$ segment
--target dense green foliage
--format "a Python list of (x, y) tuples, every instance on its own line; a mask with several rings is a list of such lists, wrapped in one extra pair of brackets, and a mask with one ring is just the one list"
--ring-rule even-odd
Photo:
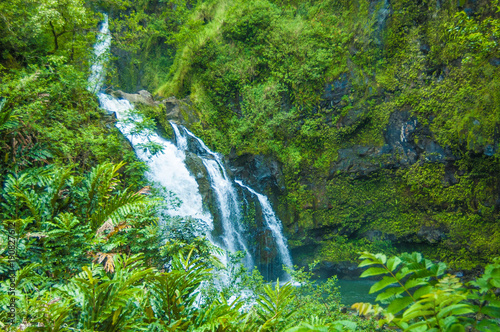
[[(218, 151), (270, 155), (280, 162), (287, 191), (281, 198), (280, 214), (289, 228), (288, 237), (297, 251), (315, 251), (302, 265), (318, 258), (325, 261), (354, 260), (360, 245), (368, 250), (386, 250), (389, 243), (395, 250), (404, 250), (406, 246), (420, 243), (427, 254), (466, 269), (484, 263), (486, 257), (498, 254), (500, 249), (498, 190), (498, 134), (500, 98), (498, 33), (500, 26), (498, 1), (374, 1), (362, 0), (260, 1), (214, 0), (198, 4), (176, 35), (176, 56), (167, 81), (157, 91), (164, 96), (189, 97), (201, 122), (192, 125), (193, 131)], [(405, 148), (396, 148), (385, 154), (381, 152), (393, 131), (408, 129), (394, 127), (400, 115), (421, 128), (405, 137), (420, 154), (418, 162), (412, 161)], [(443, 234), (439, 239), (429, 240), (423, 235), (429, 227)], [(383, 234), (376, 239), (365, 237), (368, 229)]]
[(359, 257), (363, 260), (359, 266), (371, 266), (360, 277), (383, 276), (383, 278), (371, 287), (370, 293), (381, 291), (375, 300), (388, 304), (387, 308), (364, 303), (358, 303), (352, 306), (361, 314), (366, 315), (383, 314), (384, 318), (379, 320), (380, 327), (386, 324), (395, 326), (405, 331), (466, 331), (467, 326), (479, 331), (498, 331), (498, 320), (500, 316), (500, 300), (496, 292), (500, 285), (500, 263), (497, 257), (492, 264), (487, 265), (485, 272), (481, 277), (464, 285), (456, 276), (445, 274), (447, 264), (441, 263), (434, 263), (428, 259), (424, 259), (420, 253), (404, 254), (387, 259), (386, 255), (365, 252)]
[(112, 87), (132, 92), (142, 89), (160, 85), (167, 77), (176, 50), (174, 46), (176, 34), (185, 22), (192, 7), (197, 5), (198, 1), (175, 0), (165, 1), (156, 1), (144, 0), (140, 1), (119, 0), (115, 1), (100, 1), (99, 6), (113, 17), (111, 28), (114, 41), (111, 52), (114, 57), (113, 66), (115, 72), (111, 81)]
[[(392, 240), (382, 236), (368, 239), (358, 235), (372, 229), (417, 243), (421, 227), (440, 225), (448, 235), (435, 246), (422, 246), (423, 251), (460, 267), (488, 262), (500, 247), (496, 201), (498, 164), (496, 150), (481, 155), (487, 147), (496, 144), (499, 102), (497, 1), (481, 1), (482, 8), (471, 18), (450, 2), (391, 0), (391, 17), (382, 19), (385, 3), (365, 1), (232, 1), (70, 0), (28, 1), (13, 0), (0, 3), (0, 331), (376, 331), (374, 314), (385, 316), (378, 323), (419, 331), (462, 331), (469, 325), (481, 331), (492, 331), (499, 324), (499, 263), (496, 259), (477, 280), (464, 284), (454, 276), (444, 275), (447, 265), (424, 259), (419, 253), (390, 257), (363, 253), (361, 266), (374, 265), (361, 276), (383, 276), (370, 290), (389, 305), (386, 309), (368, 304), (356, 304), (361, 317), (343, 312), (335, 276), (323, 283), (312, 282), (315, 263), (288, 272), (300, 287), (287, 283), (266, 283), (256, 269), (251, 274), (240, 266), (237, 253), (226, 267), (218, 259), (223, 253), (191, 230), (189, 220), (179, 220), (162, 214), (163, 207), (177, 202), (164, 202), (143, 176), (146, 168), (114, 126), (116, 119), (99, 108), (96, 97), (86, 89), (92, 56), (91, 49), (102, 10), (110, 13), (115, 59), (109, 84), (129, 90), (157, 86), (161, 94), (189, 95), (201, 123), (192, 128), (220, 151), (272, 155), (282, 163), (287, 191), (280, 208), (287, 210), (300, 230), (291, 243), (296, 247), (311, 245), (311, 228), (330, 230), (312, 241), (313, 251), (301, 261), (353, 261), (361, 249), (395, 251)], [(328, 174), (341, 149), (367, 145), (380, 146), (392, 112), (409, 109), (420, 122), (429, 126), (432, 138), (461, 157), (453, 162), (456, 184), (445, 181), (447, 164), (419, 161), (405, 168), (380, 170), (361, 177), (340, 171)], [(348, 86), (336, 107), (321, 104), (326, 83), (334, 81)], [(136, 130), (156, 125), (146, 115)], [(162, 109), (145, 110), (148, 115), (161, 116)], [(14, 322), (10, 320), (13, 307), (16, 313)]]

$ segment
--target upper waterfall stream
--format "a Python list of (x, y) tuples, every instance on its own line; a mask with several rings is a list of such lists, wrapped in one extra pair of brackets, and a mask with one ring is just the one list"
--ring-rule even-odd
[[(111, 96), (102, 92), (105, 73), (105, 67), (111, 42), (111, 37), (108, 26), (108, 18), (105, 14), (105, 20), (101, 23), (98, 39), (94, 47), (95, 61), (91, 68), (91, 74), (89, 78), (89, 90), (95, 92), (103, 109), (115, 113), (118, 120), (117, 127), (130, 142), (139, 158), (148, 165), (149, 169), (146, 175), (153, 183), (157, 183), (180, 200), (180, 205), (170, 204), (166, 212), (169, 216), (194, 219), (199, 226), (200, 232), (216, 245), (230, 252), (241, 251), (245, 254), (243, 263), (249, 270), (258, 265), (267, 279), (289, 277), (281, 270), (281, 263), (292, 268), (292, 260), (283, 235), (281, 223), (275, 214), (268, 199), (242, 183), (233, 179), (226, 170), (222, 156), (210, 150), (203, 141), (183, 126), (170, 122), (175, 134), (175, 144), (163, 138), (155, 132), (144, 130), (136, 133), (134, 122), (143, 120), (137, 115), (132, 115), (133, 106), (129, 101)], [(210, 184), (210, 195), (203, 195), (200, 191), (199, 176), (194, 176), (186, 162), (188, 157), (199, 159), (205, 170), (205, 178)], [(248, 225), (248, 216), (244, 213), (249, 200), (253, 200), (253, 204), (260, 204), (260, 223), (255, 220), (251, 221), (252, 226)], [(160, 147), (162, 151), (152, 155), (143, 146), (151, 142)], [(250, 235), (250, 228), (260, 234), (260, 241), (254, 234)], [(166, 193), (165, 199), (172, 199)], [(266, 255), (258, 254), (266, 251)], [(251, 195), (243, 192), (248, 191)]]

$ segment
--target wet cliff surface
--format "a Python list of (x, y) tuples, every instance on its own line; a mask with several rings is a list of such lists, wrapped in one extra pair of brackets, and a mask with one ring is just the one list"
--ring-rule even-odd
[(446, 261), (459, 268), (472, 268), (500, 251), (500, 232), (496, 222), (500, 208), (500, 185), (496, 175), (500, 168), (497, 158), (499, 133), (498, 104), (499, 51), (492, 28), (499, 22), (494, 7), (488, 1), (431, 2), (395, 1), (360, 1), (357, 5), (334, 2), (327, 17), (314, 5), (302, 5), (288, 11), (263, 0), (256, 8), (236, 7), (232, 10), (207, 7), (202, 27), (210, 38), (184, 48), (190, 61), (174, 63), (170, 81), (158, 91), (165, 97), (156, 115), (163, 128), (167, 118), (185, 125), (214, 149), (223, 153), (232, 175), (268, 196), (284, 226), (295, 263), (304, 265), (318, 259), (320, 272), (325, 276), (334, 273), (353, 275), (358, 273), (354, 263), (360, 251), (420, 251), (430, 257)]

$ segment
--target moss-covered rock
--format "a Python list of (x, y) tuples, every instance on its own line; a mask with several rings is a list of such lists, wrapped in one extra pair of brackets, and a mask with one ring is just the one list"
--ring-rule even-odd
[[(484, 0), (453, 2), (411, 0), (377, 1), (360, 0), (354, 1), (331, 0), (296, 2), (259, 1), (251, 4), (244, 1), (212, 1), (194, 9), (187, 29), (179, 35), (178, 52), (168, 81), (158, 92), (182, 98), (189, 95), (198, 118), (192, 128), (210, 147), (231, 156), (237, 170), (246, 162), (252, 171), (236, 171), (273, 198), (297, 262), (304, 264), (316, 259), (331, 263), (354, 259), (359, 250), (418, 250), (461, 267), (470, 267), (500, 253), (500, 233), (495, 221), (499, 217), (500, 187), (497, 179), (500, 114), (500, 85), (498, 31), (500, 21), (496, 3)], [(264, 177), (259, 158), (278, 167)]]

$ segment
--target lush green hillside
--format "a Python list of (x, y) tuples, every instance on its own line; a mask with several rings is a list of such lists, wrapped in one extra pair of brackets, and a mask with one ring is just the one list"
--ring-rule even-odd
[(359, 248), (395, 251), (415, 247), (433, 257), (447, 261), (459, 268), (471, 268), (486, 261), (500, 251), (498, 159), (498, 128), (500, 117), (498, 4), (494, 1), (303, 1), (263, 1), (209, 1), (198, 5), (177, 35), (177, 51), (169, 78), (157, 91), (164, 96), (189, 97), (202, 122), (192, 124), (192, 129), (220, 152), (271, 156), (280, 162), (286, 189), (279, 193), (280, 215), (287, 225), (287, 235), (298, 260), (304, 264), (317, 258), (327, 263), (354, 259)]
[[(367, 331), (417, 328), (421, 331), (494, 331), (499, 322), (500, 262), (492, 258), (499, 252), (497, 156), (499, 104), (498, 73), (498, 3), (494, 1), (416, 1), (242, 1), (12, 0), (0, 3), (0, 331)], [(253, 164), (263, 154), (262, 166), (278, 165), (258, 188), (269, 191), (285, 224), (295, 259), (305, 266), (288, 272), (301, 285), (266, 283), (256, 269), (250, 274), (241, 266), (241, 254), (232, 254), (226, 267), (220, 262), (221, 251), (191, 231), (190, 222), (162, 215), (166, 203), (143, 175), (147, 169), (115, 126), (116, 118), (99, 107), (96, 96), (87, 89), (94, 44), (103, 12), (109, 13), (113, 43), (106, 87), (132, 92), (141, 88), (156, 89), (164, 96), (190, 97), (191, 105), (180, 112), (192, 129), (215, 149), (227, 154), (229, 165)], [(370, 291), (379, 293), (377, 300), (388, 308), (358, 303), (351, 312), (343, 307), (335, 276), (322, 283), (312, 282), (313, 271), (326, 270), (337, 262), (356, 259), (364, 249), (387, 252), (416, 249), (460, 267), (484, 266), (471, 283), (448, 274), (447, 265), (424, 258), (418, 253), (389, 256), (365, 252), (360, 256), (363, 276), (379, 278)], [(146, 108), (142, 127), (154, 127), (153, 115), (165, 126), (165, 108)]]

